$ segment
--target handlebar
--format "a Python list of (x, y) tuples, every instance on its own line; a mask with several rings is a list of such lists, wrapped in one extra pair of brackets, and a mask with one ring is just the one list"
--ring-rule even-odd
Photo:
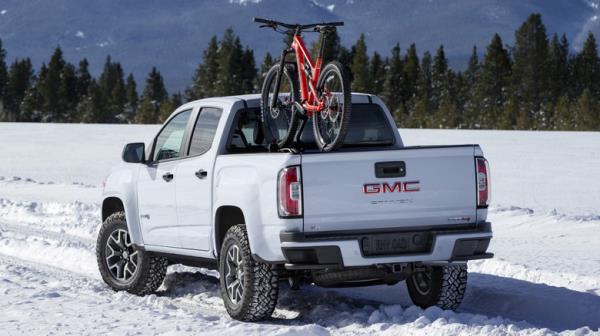
[(267, 27), (275, 29), (278, 26), (284, 27), (284, 28), (296, 30), (297, 29), (301, 30), (314, 28), (325, 27), (343, 26), (345, 22), (328, 22), (309, 24), (302, 25), (300, 24), (288, 24), (272, 20), (254, 17), (252, 22), (264, 24), (260, 27)]

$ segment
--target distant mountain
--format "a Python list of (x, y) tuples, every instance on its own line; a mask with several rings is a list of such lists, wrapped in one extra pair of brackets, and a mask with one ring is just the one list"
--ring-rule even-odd
[(512, 43), (515, 29), (533, 12), (540, 12), (550, 33), (566, 33), (575, 48), (579, 47), (588, 30), (600, 33), (599, 0), (402, 0), (170, 0), (1, 0), (0, 5), (0, 37), (9, 53), (9, 61), (16, 57), (31, 57), (37, 66), (48, 60), (53, 48), (59, 45), (63, 48), (67, 59), (74, 62), (86, 56), (92, 64), (92, 71), (97, 75), (108, 53), (122, 63), (126, 71), (134, 73), (140, 86), (152, 66), (156, 65), (163, 74), (170, 90), (182, 90), (190, 83), (193, 72), (200, 60), (202, 51), (213, 34), (221, 35), (227, 27), (232, 26), (245, 44), (253, 48), (259, 64), (266, 51), (278, 54), (282, 47), (281, 36), (267, 30), (261, 30), (251, 22), (251, 17), (258, 16), (293, 22), (343, 20), (347, 25), (339, 30), (343, 44), (351, 45), (361, 33), (365, 33), (370, 53), (375, 50), (387, 55), (394, 44), (399, 41), (403, 49), (415, 41), (419, 51), (434, 50), (443, 43), (454, 67), (461, 68), (474, 44), (482, 51), (496, 31), (508, 43)]

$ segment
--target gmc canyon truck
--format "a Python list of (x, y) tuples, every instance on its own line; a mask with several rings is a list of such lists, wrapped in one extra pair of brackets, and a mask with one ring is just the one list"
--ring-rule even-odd
[(149, 144), (133, 143), (125, 145), (122, 163), (113, 168), (105, 183), (102, 206), (102, 224), (97, 241), (97, 262), (104, 281), (115, 290), (144, 296), (159, 289), (170, 263), (218, 269), (222, 296), (227, 311), (235, 320), (256, 321), (270, 317), (276, 306), (280, 281), (287, 281), (293, 290), (305, 285), (333, 287), (406, 283), (411, 299), (420, 307), (438, 306), (444, 309), (456, 309), (461, 302), (467, 285), (467, 260), (493, 257), (487, 250), (492, 236), (491, 224), (486, 221), (490, 192), (490, 171), (479, 145), (425, 146), (405, 147), (391, 115), (377, 95), (352, 94), (352, 121), (342, 149), (324, 154), (317, 150), (309, 126), (302, 136), (303, 150), (284, 150), (270, 152), (262, 134), (260, 122), (260, 95), (250, 95), (212, 98), (186, 103), (174, 112)]

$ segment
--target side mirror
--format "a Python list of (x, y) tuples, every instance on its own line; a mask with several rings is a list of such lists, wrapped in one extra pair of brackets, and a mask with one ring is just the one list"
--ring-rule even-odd
[(130, 163), (145, 163), (145, 143), (130, 143), (125, 146), (123, 151), (122, 156), (123, 161)]

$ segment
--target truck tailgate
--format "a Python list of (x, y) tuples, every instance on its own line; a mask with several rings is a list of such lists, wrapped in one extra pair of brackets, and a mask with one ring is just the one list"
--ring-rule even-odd
[(325, 155), (319, 154), (303, 154), (302, 159), (303, 202), (304, 216), (304, 232), (312, 232), (367, 230), (401, 230), (405, 229), (442, 226), (457, 224), (472, 223), (476, 221), (476, 184), (474, 154), (478, 147), (474, 145), (463, 146), (411, 147), (393, 150), (329, 153)]

